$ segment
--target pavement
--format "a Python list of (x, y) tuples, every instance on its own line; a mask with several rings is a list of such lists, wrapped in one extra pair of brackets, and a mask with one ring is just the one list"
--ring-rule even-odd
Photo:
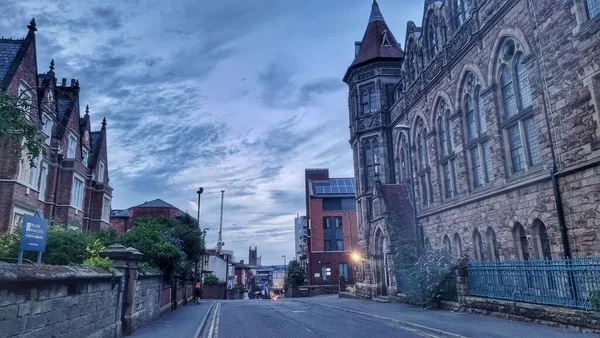
[(308, 338), (312, 337), (351, 338), (398, 337), (406, 338), (421, 337), (486, 337), (499, 338), (525, 337), (530, 338), (541, 337), (548, 338), (567, 337), (571, 338), (600, 337), (598, 335), (528, 323), (511, 321), (498, 318), (467, 313), (437, 310), (428, 310), (403, 304), (381, 303), (365, 300), (339, 298), (335, 295), (331, 296), (274, 300), (205, 300), (200, 306), (190, 305), (182, 307), (137, 331), (133, 336), (153, 338), (163, 337), (174, 338), (182, 337), (197, 338), (244, 338), (248, 337), (275, 338)]

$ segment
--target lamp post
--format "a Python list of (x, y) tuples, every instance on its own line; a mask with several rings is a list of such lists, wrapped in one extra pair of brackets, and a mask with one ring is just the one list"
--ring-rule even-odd
[(409, 178), (408, 178), (410, 186), (410, 190), (412, 211), (413, 220), (415, 229), (415, 233), (417, 237), (418, 247), (421, 248), (421, 242), (422, 234), (419, 230), (418, 224), (417, 223), (416, 202), (414, 190), (413, 174), (412, 151), (411, 137), (410, 132), (411, 128), (406, 125), (398, 125), (394, 128), (405, 131), (407, 135), (408, 141), (408, 154)]
[(287, 275), (287, 270), (286, 255), (282, 255), (284, 262), (284, 283), (283, 281), (284, 294), (285, 294)]
[[(200, 228), (200, 208), (201, 194), (203, 193), (204, 189), (203, 187), (200, 187), (197, 192), (198, 196), (197, 207), (197, 224), (199, 230)], [(198, 261), (196, 258), (195, 265), (195, 272), (194, 276), (196, 281), (197, 282), (199, 278), (197, 269), (198, 267)]]

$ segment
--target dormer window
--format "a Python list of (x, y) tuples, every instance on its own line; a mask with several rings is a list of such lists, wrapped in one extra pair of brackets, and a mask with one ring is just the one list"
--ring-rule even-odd
[(381, 47), (390, 47), (392, 46), (389, 40), (388, 35), (388, 34), (387, 30), (384, 30), (383, 34), (382, 43)]

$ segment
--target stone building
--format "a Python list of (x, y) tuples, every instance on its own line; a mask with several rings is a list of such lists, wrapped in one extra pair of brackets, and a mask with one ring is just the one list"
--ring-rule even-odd
[[(446, 248), (455, 255), (479, 260), (553, 258), (599, 253), (600, 211), (600, 8), (598, 0), (450, 0), (438, 1), (426, 0), (420, 27), (409, 20), (403, 46), (394, 38), (375, 0), (363, 40), (355, 44), (355, 57), (344, 77), (349, 89), (350, 143), (354, 153), (360, 245), (366, 259), (359, 289), (366, 298), (396, 291), (396, 277), (377, 272), (393, 270), (393, 263), (378, 257), (394, 252), (393, 229), (411, 230), (411, 209), (395, 216), (388, 213), (385, 224), (378, 224), (379, 201), (393, 206), (398, 198), (408, 201), (414, 192), (418, 240), (422, 245), (436, 249)], [(401, 195), (377, 197), (378, 178), (383, 186), (406, 186)]]
[[(23, 39), (0, 39), (0, 92), (8, 93), (14, 97), (28, 102), (26, 113), (31, 123), (38, 126), (45, 137), (44, 154), (34, 160), (35, 166), (12, 155), (13, 150), (6, 144), (0, 145), (0, 231), (9, 231), (21, 222), (23, 215), (37, 215), (66, 224), (72, 229), (97, 230), (109, 227), (110, 208), (113, 188), (109, 185), (107, 152), (106, 119), (102, 121), (100, 130), (92, 131), (89, 110), (86, 105), (84, 115), (79, 114), (82, 109), (79, 99), (80, 88), (78, 80), (72, 79), (69, 85), (64, 77), (59, 83), (54, 72), (54, 60), (51, 60), (48, 73), (37, 73), (36, 27), (35, 20), (31, 20), (27, 36)], [(28, 155), (25, 149), (22, 157)]]

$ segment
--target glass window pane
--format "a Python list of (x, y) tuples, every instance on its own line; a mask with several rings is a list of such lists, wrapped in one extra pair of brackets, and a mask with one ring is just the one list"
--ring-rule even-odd
[(458, 169), (457, 164), (455, 160), (453, 160), (452, 162), (451, 160), (452, 169), (453, 191), (454, 195), (457, 195), (458, 193), (457, 180), (458, 182), (457, 177)]
[(591, 19), (599, 15), (600, 15), (600, 1), (596, 0), (586, 0), (587, 5), (588, 17), (590, 19)]
[(485, 108), (479, 87), (475, 90), (475, 95), (477, 102), (477, 106), (476, 110), (479, 124), (479, 133), (485, 133), (487, 130), (487, 126), (485, 114)]
[(518, 112), (517, 105), (514, 91), (513, 84), (510, 72), (506, 65), (502, 65), (500, 82), (501, 86), (502, 97), (505, 114), (508, 117), (515, 116)]
[(448, 163), (444, 163), (443, 165), (442, 163), (442, 168), (444, 184), (444, 194), (445, 198), (450, 198), (452, 195), (451, 181), (450, 170)]
[(517, 80), (518, 82), (521, 105), (523, 109), (531, 107), (532, 105), (531, 88), (529, 84), (528, 73), (522, 54), (518, 54), (516, 64)]
[(529, 151), (530, 161), (532, 165), (539, 164), (541, 161), (540, 145), (538, 139), (538, 132), (536, 128), (532, 117), (524, 121), (525, 132), (528, 150)]
[(420, 178), (422, 197), (422, 205), (425, 206), (426, 206), (428, 202), (427, 189), (426, 179), (425, 175), (422, 175)]
[(370, 108), (371, 112), (373, 112), (377, 110), (377, 102), (375, 93), (375, 89), (371, 89), (369, 93)]
[(476, 124), (472, 99), (470, 95), (466, 95), (465, 100), (466, 119), (467, 125), (467, 132), (468, 140), (470, 140), (474, 139), (477, 133), (476, 126)]
[(507, 130), (509, 145), (512, 164), (512, 172), (518, 172), (524, 170), (525, 161), (523, 147), (518, 124), (517, 124)]
[(491, 149), (489, 143), (490, 142), (484, 142), (483, 144), (482, 142), (483, 154), (483, 160), (485, 171), (485, 178), (486, 182), (490, 182), (493, 181), (493, 173), (492, 162)]
[(482, 168), (479, 154), (479, 150), (478, 147), (474, 147), (469, 150), (471, 159), (471, 166), (473, 177), (473, 182), (475, 187), (478, 187), (483, 185), (483, 181)]
[(438, 118), (438, 129), (439, 131), (438, 135), (440, 147), (440, 149), (442, 156), (446, 156), (448, 153), (447, 145), (446, 140), (447, 139), (445, 125), (442, 118)]

